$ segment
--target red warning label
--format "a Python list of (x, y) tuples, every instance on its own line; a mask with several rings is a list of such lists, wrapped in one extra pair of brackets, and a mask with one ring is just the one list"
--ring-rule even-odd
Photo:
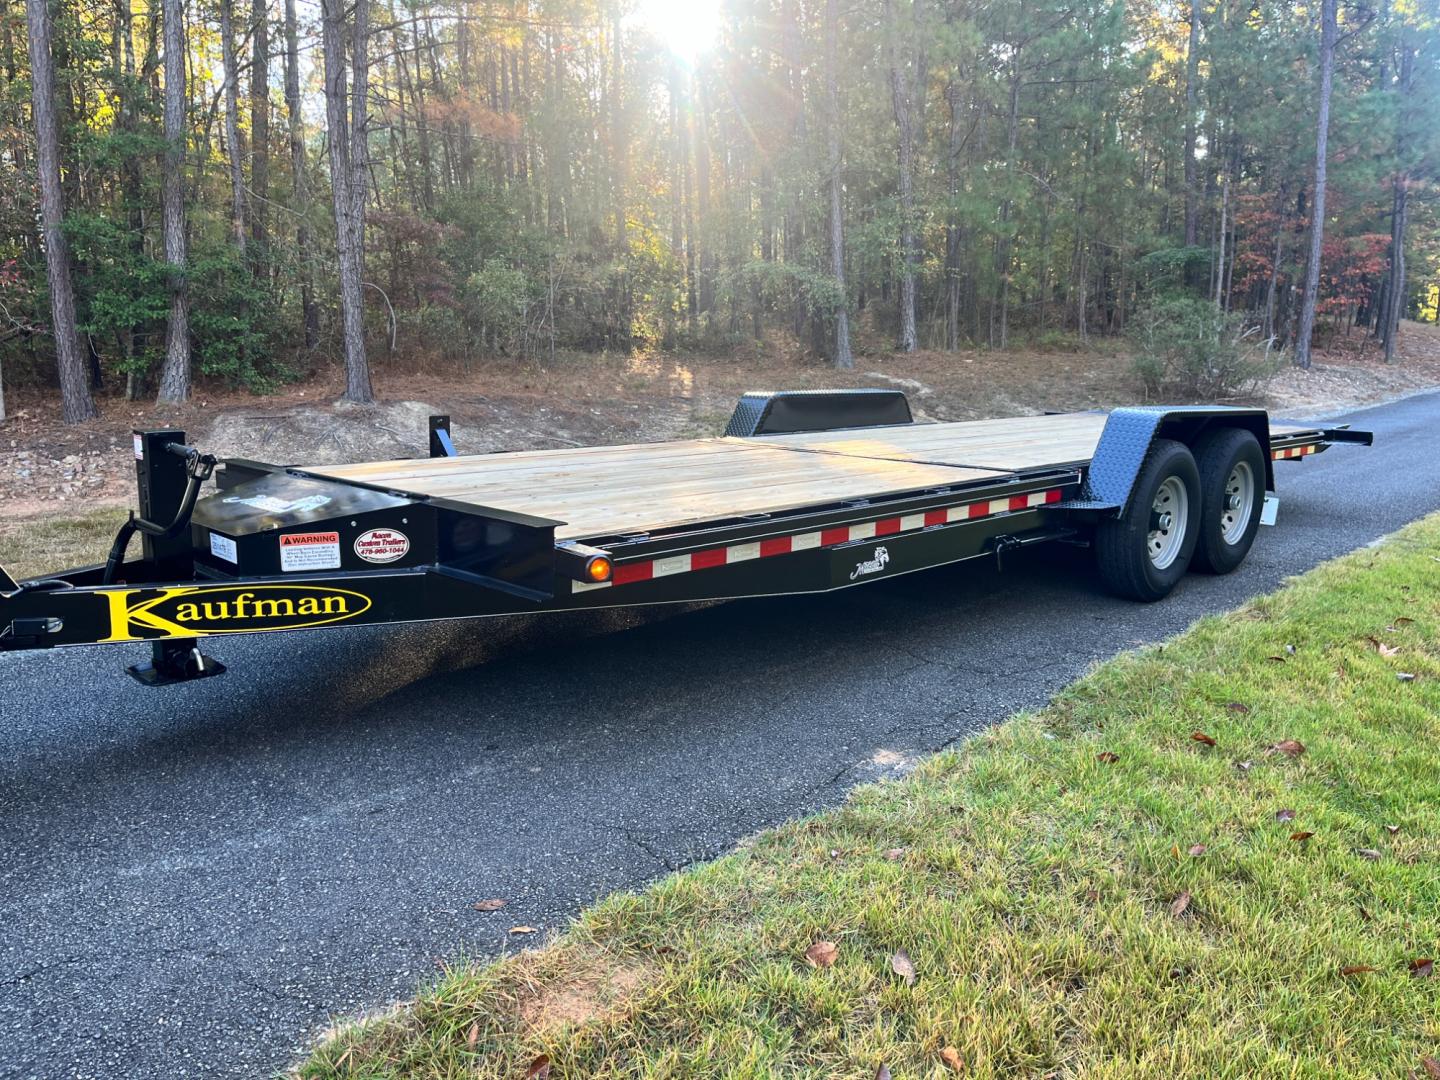
[(336, 569), (341, 566), (339, 532), (317, 532), (311, 533), (286, 534), (279, 537), (281, 568), (283, 572), (288, 572)]

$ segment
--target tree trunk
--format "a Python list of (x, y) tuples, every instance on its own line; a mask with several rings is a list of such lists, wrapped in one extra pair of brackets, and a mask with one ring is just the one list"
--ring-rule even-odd
[(1394, 363), (1400, 321), (1405, 305), (1405, 234), (1408, 221), (1408, 192), (1410, 177), (1406, 156), (1407, 100), (1412, 85), (1415, 49), (1405, 44), (1402, 39), (1397, 91), (1402, 97), (1401, 107), (1397, 109), (1396, 172), (1392, 180), (1392, 229), (1388, 280), (1386, 284), (1386, 302), (1382, 305), (1384, 357), (1386, 363)]
[(897, 344), (898, 351), (913, 352), (918, 345), (915, 321), (915, 238), (913, 172), (914, 135), (912, 119), (912, 86), (907, 59), (902, 53), (899, 27), (894, 8), (895, 0), (885, 0), (886, 27), (890, 42), (890, 69), (893, 110), (897, 126), (898, 148), (901, 274), (900, 279), (900, 326)]
[(269, 120), (270, 112), (268, 70), (270, 61), (268, 0), (252, 0), (253, 48), (250, 81), (251, 107), (251, 190), (256, 198), (251, 213), (251, 238), (256, 248), (257, 269), (264, 270), (265, 249), (268, 243), (268, 223), (267, 204), (269, 180)]
[(374, 401), (365, 346), (363, 315), (363, 268), (368, 152), (367, 131), (369, 0), (356, 0), (352, 27), (348, 103), (344, 35), (345, 0), (322, 0), (322, 44), (329, 151), (336, 228), (346, 372), (346, 400), (365, 404)]
[(238, 74), (234, 38), (233, 15), (233, 0), (220, 0), (220, 29), (224, 83), (224, 127), (231, 187), (232, 232), (236, 248), (243, 258), (246, 249), (245, 199), (238, 117)]
[(55, 110), (55, 77), (51, 52), (52, 20), (47, 0), (27, 0), (26, 7), (31, 63), (32, 102), (41, 208), (41, 221), (51, 305), (52, 332), (55, 343), (64, 421), (70, 423), (88, 420), (98, 415), (87, 381), (85, 360), (77, 331), (69, 251), (63, 228), (64, 204), (61, 180), (59, 132)]
[(1312, 215), (1309, 256), (1299, 329), (1296, 341), (1294, 363), (1307, 370), (1311, 365), (1311, 344), (1314, 327), (1322, 256), (1326, 193), (1328, 132), (1337, 28), (1337, 0), (1322, 0), (1321, 9), (1320, 79), (1316, 142), (1315, 188), (1311, 209)]
[(163, 402), (180, 402), (189, 398), (191, 390), (191, 364), (189, 335), (184, 171), (187, 141), (186, 112), (186, 39), (184, 23), (184, 0), (163, 0), (164, 113), (164, 132), (166, 143), (162, 173), (162, 211), (165, 260), (168, 266), (171, 300), (166, 341), (166, 355), (161, 374), (158, 399)]
[[(1001, 230), (997, 239), (995, 260), (1000, 292), (1000, 329), (998, 345), (1001, 350), (1008, 348), (1008, 322), (1011, 273), (1011, 222), (1013, 207), (1015, 160), (1018, 142), (1019, 96), (1021, 80), (1020, 49), (1017, 44), (1011, 57), (1012, 69), (1009, 81), (1009, 105), (1007, 123), (1007, 148), (1005, 164), (1006, 192), (1000, 215)], [(997, 345), (992, 332), (991, 348)]]
[(950, 204), (947, 210), (945, 258), (945, 347), (948, 352), (959, 349), (962, 274), (961, 263), (961, 252), (963, 240), (958, 208), (960, 189), (960, 152), (962, 145), (961, 90), (958, 71), (946, 87), (946, 102), (948, 110), (948, 149), (946, 162), (947, 190)]
[(837, 369), (850, 370), (854, 365), (849, 335), (848, 316), (848, 299), (845, 286), (844, 231), (841, 172), (842, 167), (841, 118), (838, 90), (838, 52), (839, 18), (837, 0), (826, 0), (826, 71), (828, 115), (828, 173), (831, 267), (838, 293), (834, 314), (835, 331), (834, 364)]
[(1185, 96), (1186, 107), (1184, 152), (1184, 242), (1187, 247), (1194, 246), (1197, 240), (1196, 164), (1195, 160), (1198, 62), (1198, 51), (1200, 24), (1200, 0), (1191, 0), (1189, 19), (1189, 33), (1186, 58), (1186, 73)]
[(300, 93), (298, 59), (298, 31), (295, 0), (285, 0), (284, 16), (285, 38), (285, 67), (284, 82), (292, 172), (292, 191), (296, 223), (296, 243), (301, 289), (302, 322), (306, 349), (314, 349), (319, 342), (319, 325), (318, 308), (314, 300), (308, 217), (309, 201), (303, 118)]

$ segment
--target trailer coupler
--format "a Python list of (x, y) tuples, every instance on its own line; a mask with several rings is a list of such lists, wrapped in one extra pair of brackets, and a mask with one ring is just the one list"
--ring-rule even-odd
[(227, 668), (218, 661), (201, 653), (196, 638), (163, 640), (152, 642), (152, 661), (147, 664), (130, 666), (125, 670), (142, 685), (154, 687), (190, 682), (223, 674)]

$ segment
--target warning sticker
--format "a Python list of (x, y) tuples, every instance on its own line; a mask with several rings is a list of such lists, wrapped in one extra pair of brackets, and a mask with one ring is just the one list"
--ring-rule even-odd
[(367, 531), (358, 536), (354, 543), (355, 555), (368, 562), (380, 564), (394, 562), (405, 556), (410, 548), (410, 541), (406, 535), (396, 530), (380, 528)]
[(340, 568), (341, 564), (339, 537), (339, 532), (317, 532), (281, 535), (279, 539), (281, 568), (283, 572), (309, 571)]

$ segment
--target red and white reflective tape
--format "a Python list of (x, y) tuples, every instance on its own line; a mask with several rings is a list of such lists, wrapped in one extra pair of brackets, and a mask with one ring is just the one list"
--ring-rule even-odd
[(971, 503), (881, 519), (655, 559), (615, 564), (611, 581), (599, 583), (572, 582), (573, 592), (582, 592), (780, 555), (807, 550), (833, 547), (853, 541), (885, 537), (922, 530), (926, 528), (1024, 510), (1062, 501), (1062, 490), (1053, 489), (998, 499)]
[(1272, 458), (1278, 460), (1302, 457), (1316, 453), (1319, 448), (1318, 444), (1308, 444), (1273, 451)]

